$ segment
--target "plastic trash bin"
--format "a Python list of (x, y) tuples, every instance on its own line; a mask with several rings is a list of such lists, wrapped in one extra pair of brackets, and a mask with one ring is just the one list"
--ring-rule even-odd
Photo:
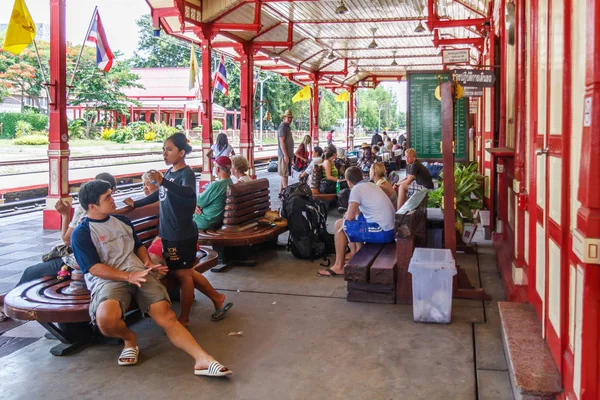
[(451, 319), (453, 284), (453, 277), (457, 272), (454, 259), (450, 250), (445, 249), (415, 248), (408, 270), (412, 275), (413, 309), (414, 322), (450, 323)]

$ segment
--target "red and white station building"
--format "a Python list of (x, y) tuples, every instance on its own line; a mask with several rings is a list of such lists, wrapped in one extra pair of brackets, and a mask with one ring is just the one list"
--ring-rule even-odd
[[(498, 263), (508, 300), (532, 303), (539, 317), (543, 335), (561, 375), (564, 399), (600, 399), (600, 1), (588, 0), (278, 0), (147, 0), (155, 29), (197, 44), (202, 52), (202, 109), (199, 123), (202, 127), (203, 149), (208, 149), (212, 143), (211, 57), (213, 48), (240, 62), (240, 153), (253, 162), (253, 81), (255, 68), (280, 73), (299, 85), (311, 85), (315, 97), (320, 87), (336, 91), (349, 90), (348, 133), (353, 133), (353, 95), (357, 88), (377, 86), (380, 82), (404, 79), (408, 70), (443, 70), (441, 50), (470, 48), (470, 68), (495, 69), (497, 83), (483, 93), (474, 116), (477, 146), (474, 156), (486, 178), (485, 201), (492, 214)], [(68, 147), (65, 88), (65, 0), (50, 0), (52, 20), (51, 81), (58, 84), (52, 87), (50, 163), (49, 210), (58, 198), (68, 196)], [(318, 101), (311, 101), (311, 130), (314, 142), (318, 143)], [(204, 159), (202, 181), (210, 180), (211, 160)], [(45, 226), (51, 226), (57, 219), (50, 210), (45, 212)], [(415, 29), (422, 23), (424, 30)]]

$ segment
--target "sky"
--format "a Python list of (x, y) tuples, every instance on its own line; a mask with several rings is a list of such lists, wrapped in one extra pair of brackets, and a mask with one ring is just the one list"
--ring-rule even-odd
[[(66, 0), (67, 11), (66, 32), (67, 41), (77, 45), (83, 42), (94, 8), (97, 4), (110, 47), (113, 51), (119, 50), (127, 57), (132, 56), (137, 44), (138, 34), (135, 22), (140, 16), (150, 13), (150, 8), (144, 0)], [(50, 24), (50, 0), (24, 0), (35, 22)], [(12, 11), (14, 0), (0, 0), (0, 23), (8, 23)]]

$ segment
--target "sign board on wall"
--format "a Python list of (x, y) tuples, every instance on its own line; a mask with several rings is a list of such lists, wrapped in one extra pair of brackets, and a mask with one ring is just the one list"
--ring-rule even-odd
[(495, 72), (488, 70), (470, 70), (459, 69), (452, 71), (455, 73), (457, 82), (466, 87), (489, 88), (494, 86), (495, 80)]
[(483, 97), (483, 92), (484, 88), (473, 87), (469, 86), (464, 86), (464, 96), (467, 97)]
[[(440, 144), (442, 140), (441, 102), (435, 98), (435, 90), (439, 83), (438, 78), (443, 82), (449, 81), (451, 77), (451, 71), (442, 71), (427, 73), (408, 73), (408, 129), (410, 146), (416, 149), (419, 159), (441, 160), (442, 156)], [(463, 97), (455, 102), (454, 119), (455, 145), (455, 157), (457, 161), (466, 161), (468, 157), (468, 118), (469, 104), (468, 99)]]
[(469, 102), (469, 113), (472, 114), (477, 114), (478, 110), (478, 99), (471, 99)]
[(442, 50), (442, 64), (454, 64), (469, 63), (470, 59), (470, 48), (464, 49), (458, 49), (448, 50), (446, 49)]

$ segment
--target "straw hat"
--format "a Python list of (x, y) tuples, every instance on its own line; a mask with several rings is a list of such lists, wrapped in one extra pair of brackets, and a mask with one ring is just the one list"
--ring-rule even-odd
[(362, 142), (361, 149), (369, 148), (371, 147), (368, 143), (364, 142), (363, 144)]
[(289, 118), (293, 118), (293, 116), (291, 110), (287, 110), (280, 116), (283, 118), (287, 117)]

